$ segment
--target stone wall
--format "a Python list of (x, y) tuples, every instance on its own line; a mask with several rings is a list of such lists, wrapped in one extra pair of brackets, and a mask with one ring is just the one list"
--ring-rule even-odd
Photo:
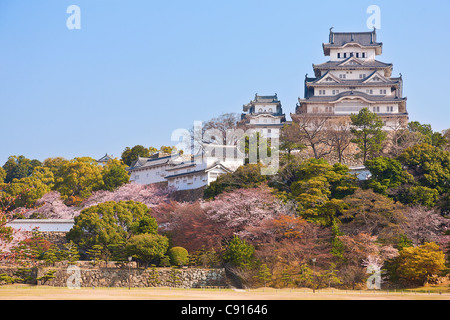
[[(110, 267), (106, 268), (98, 267), (89, 267), (81, 265), (79, 268), (79, 279), (80, 287), (126, 287), (130, 286), (134, 288), (157, 287), (193, 288), (206, 287), (223, 287), (228, 286), (225, 269), (208, 269), (186, 268), (177, 269), (165, 268), (146, 269), (122, 267)], [(45, 283), (41, 281), (30, 281), (27, 283), (42, 285), (42, 284), (59, 287), (66, 287), (69, 279), (74, 280), (75, 272), (68, 270), (68, 266), (60, 266), (56, 267), (34, 267), (31, 273), (35, 279), (41, 277), (50, 270), (57, 270), (55, 274), (55, 278)], [(5, 273), (9, 275), (13, 275), (16, 268), (11, 268), (0, 267), (0, 274)]]

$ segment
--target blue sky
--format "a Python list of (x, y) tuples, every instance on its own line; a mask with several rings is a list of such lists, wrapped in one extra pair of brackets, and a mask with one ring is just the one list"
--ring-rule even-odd
[[(125, 147), (140, 144), (147, 146), (175, 145), (169, 140), (173, 129), (191, 127), (194, 121), (206, 120), (226, 112), (242, 113), (242, 105), (249, 102), (256, 94), (278, 94), (287, 115), (294, 112), (298, 97), (303, 97), (303, 84), (305, 73), (313, 75), (312, 64), (325, 62), (329, 58), (323, 56), (322, 43), (327, 42), (330, 26), (336, 31), (367, 31), (367, 6), (378, 5), (381, 9), (381, 28), (378, 32), (378, 40), (384, 43), (383, 55), (377, 60), (394, 64), (393, 77), (402, 72), (404, 79), (404, 93), (408, 98), (408, 108), (411, 120), (430, 124), (437, 132), (450, 127), (449, 73), (450, 32), (447, 24), (450, 12), (449, 1), (430, 0), (425, 2), (387, 1), (371, 1), (227, 0), (158, 1), (148, 0), (0, 0), (0, 166), (12, 155), (24, 155), (29, 158), (43, 160), (49, 157), (61, 156), (69, 159), (79, 156), (101, 157), (106, 153), (119, 157)], [(66, 25), (68, 5), (79, 5), (81, 12), (81, 30), (69, 30)]]

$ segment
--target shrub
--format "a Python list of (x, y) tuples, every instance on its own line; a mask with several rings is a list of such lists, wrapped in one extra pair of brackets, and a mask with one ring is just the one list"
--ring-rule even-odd
[(185, 265), (188, 263), (188, 252), (185, 248), (181, 247), (173, 247), (168, 251), (168, 255), (170, 259), (170, 263), (174, 266), (178, 266)]

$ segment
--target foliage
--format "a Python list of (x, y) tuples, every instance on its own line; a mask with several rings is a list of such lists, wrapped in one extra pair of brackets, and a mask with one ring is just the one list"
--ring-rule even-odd
[(118, 202), (110, 201), (93, 206), (83, 210), (79, 216), (75, 217), (75, 223), (73, 227), (67, 235), (67, 240), (72, 240), (82, 248), (86, 248), (95, 245), (107, 246), (111, 244), (116, 244), (121, 242), (125, 242), (133, 235), (138, 234), (142, 229), (143, 220), (149, 222), (148, 217), (150, 210), (145, 204), (132, 201), (122, 201)]
[(449, 183), (450, 179), (450, 152), (445, 151), (427, 144), (420, 144), (407, 149), (397, 158), (407, 169), (409, 173), (413, 175), (418, 185), (436, 190), (441, 194), (449, 191), (450, 189)]
[(133, 235), (127, 242), (125, 250), (126, 250), (128, 256), (131, 256), (136, 259), (143, 262), (146, 265), (152, 261), (159, 258), (163, 257), (169, 247), (169, 243), (167, 238), (163, 236), (155, 234), (140, 234), (136, 235)]
[(181, 247), (174, 247), (170, 249), (167, 253), (170, 259), (171, 264), (174, 266), (183, 266), (188, 264), (189, 260), (188, 256), (188, 252), (185, 248)]
[(228, 245), (223, 255), (224, 261), (229, 263), (235, 266), (240, 267), (248, 265), (251, 263), (254, 257), (255, 249), (254, 247), (250, 245), (245, 241), (236, 236), (235, 235)]
[(371, 172), (371, 176), (367, 183), (368, 187), (373, 189), (375, 192), (386, 195), (388, 194), (387, 189), (396, 188), (404, 184), (413, 182), (414, 180), (413, 176), (408, 173), (407, 171), (403, 170), (402, 165), (398, 160), (385, 157), (378, 157), (371, 160), (365, 161), (365, 166)]
[(352, 125), (351, 132), (354, 136), (352, 142), (356, 143), (361, 151), (358, 156), (365, 161), (372, 158), (381, 151), (382, 143), (387, 137), (386, 132), (382, 130), (383, 126), (383, 121), (379, 118), (377, 114), (373, 113), (366, 108), (365, 108), (355, 115), (351, 115)]
[(84, 157), (71, 160), (64, 163), (61, 168), (61, 177), (58, 178), (55, 183), (55, 189), (61, 193), (62, 197), (66, 199), (71, 196), (78, 196), (82, 198), (86, 198), (90, 196), (92, 192), (103, 188), (102, 168), (93, 158)]
[(9, 183), (16, 179), (20, 180), (20, 179), (28, 177), (31, 175), (35, 167), (41, 166), (41, 163), (37, 160), (30, 160), (22, 155), (20, 156), (10, 156), (7, 161), (3, 166), (4, 171), (7, 175), (3, 177), (4, 182)]
[(204, 199), (212, 199), (222, 193), (226, 192), (230, 192), (237, 189), (246, 188), (255, 188), (267, 181), (267, 176), (261, 175), (261, 164), (248, 164), (238, 168), (235, 172), (226, 174), (220, 176), (205, 189), (204, 194)]
[(409, 247), (405, 248), (400, 252), (400, 256), (398, 258), (398, 265), (397, 272), (403, 281), (424, 284), (429, 276), (437, 274), (445, 268), (445, 256), (436, 243), (426, 243), (418, 247)]
[(130, 176), (126, 170), (126, 166), (122, 164), (122, 162), (118, 160), (114, 159), (109, 161), (108, 162), (103, 169), (102, 173), (102, 177), (105, 190), (109, 191), (113, 191), (119, 187), (128, 183)]

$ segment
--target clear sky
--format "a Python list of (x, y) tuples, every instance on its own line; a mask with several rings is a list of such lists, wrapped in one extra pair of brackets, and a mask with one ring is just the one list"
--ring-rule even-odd
[[(325, 62), (329, 58), (323, 56), (322, 43), (328, 41), (329, 28), (334, 26), (334, 31), (367, 31), (367, 6), (378, 5), (381, 10), (381, 28), (378, 32), (378, 40), (384, 43), (383, 54), (378, 60), (395, 64), (393, 76), (403, 75), (410, 119), (431, 124), (436, 132), (450, 127), (449, 77), (450, 29), (449, 25), (450, 5), (449, 0), (408, 1), (373, 1), (227, 0), (167, 0), (163, 1), (143, 0), (0, 0), (0, 166), (4, 163), (9, 155), (20, 155), (41, 160), (50, 157), (62, 156), (68, 159), (79, 156), (101, 157), (106, 153), (119, 157), (125, 147), (140, 144), (147, 146), (175, 145), (169, 140), (174, 129), (191, 127), (194, 121), (206, 120), (226, 112), (242, 113), (242, 105), (254, 98), (255, 93), (266, 95), (277, 93), (286, 114), (294, 113), (298, 97), (303, 97), (303, 82), (306, 73), (313, 75), (312, 64)], [(81, 10), (81, 30), (69, 30), (66, 25), (68, 5), (77, 5)]]

